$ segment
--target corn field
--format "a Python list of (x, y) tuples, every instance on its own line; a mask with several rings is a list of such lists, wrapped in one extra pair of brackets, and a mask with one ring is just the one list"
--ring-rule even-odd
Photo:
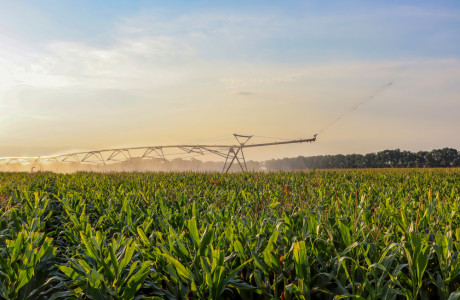
[(0, 298), (7, 299), (359, 299), (460, 299), (460, 169), (414, 170), (389, 170), (324, 171), (226, 174), (172, 173), (87, 173), (65, 174), (41, 173), (0, 173)]

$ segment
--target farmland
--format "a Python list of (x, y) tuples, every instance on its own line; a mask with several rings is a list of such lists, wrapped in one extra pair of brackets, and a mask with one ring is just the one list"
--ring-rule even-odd
[(357, 170), (227, 174), (181, 173), (87, 173), (65, 174), (43, 173), (0, 173), (0, 297), (7, 299), (27, 298), (148, 299), (310, 299), (354, 298), (361, 299), (460, 299), (460, 193), (460, 169), (407, 170)]

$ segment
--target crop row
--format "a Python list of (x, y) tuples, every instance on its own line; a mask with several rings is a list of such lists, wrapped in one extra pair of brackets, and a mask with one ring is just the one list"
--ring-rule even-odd
[(156, 299), (336, 299), (347, 298), (370, 299), (460, 299), (460, 171), (455, 169), (442, 170), (387, 170), (292, 172), (228, 174), (169, 173), (51, 174), (0, 173), (0, 297), (6, 299), (28, 298), (35, 299)]

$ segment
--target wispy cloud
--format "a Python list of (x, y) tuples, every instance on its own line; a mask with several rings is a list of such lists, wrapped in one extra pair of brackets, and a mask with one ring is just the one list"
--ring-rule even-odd
[(251, 96), (255, 94), (254, 92), (244, 91), (238, 91), (240, 92), (236, 92), (233, 94), (240, 96)]
[[(55, 145), (77, 143), (75, 147), (95, 148), (119, 143), (142, 144), (156, 137), (155, 143), (179, 141), (185, 136), (198, 139), (236, 130), (262, 132), (283, 136), (286, 132), (295, 137), (303, 136), (307, 129), (313, 131), (326, 124), (388, 82), (394, 80), (394, 85), (378, 98), (363, 106), (325, 134), (322, 151), (329, 147), (339, 147), (346, 139), (358, 136), (369, 150), (380, 142), (373, 132), (385, 137), (392, 136), (399, 142), (412, 130), (444, 130), (455, 134), (454, 126), (460, 126), (453, 112), (460, 110), (458, 99), (460, 92), (460, 61), (458, 56), (441, 53), (434, 55), (421, 51), (414, 55), (399, 55), (397, 45), (412, 29), (401, 28), (400, 18), (392, 25), (385, 18), (391, 14), (405, 16), (412, 13), (404, 7), (396, 7), (394, 11), (348, 14), (335, 11), (321, 14), (307, 13), (290, 18), (276, 12), (208, 11), (164, 16), (150, 12), (125, 18), (115, 26), (106, 43), (90, 43), (79, 40), (48, 40), (35, 48), (10, 38), (0, 37), (0, 43), (9, 46), (0, 48), (0, 114), (2, 141), (22, 141), (23, 146), (40, 144), (44, 135), (55, 140)], [(420, 10), (416, 18), (440, 19), (444, 10), (430, 16)], [(349, 150), (360, 152), (357, 146), (349, 145)], [(452, 39), (450, 32), (443, 40)], [(383, 43), (389, 54), (380, 48)], [(449, 45), (454, 50), (459, 45)], [(374, 51), (377, 55), (366, 55)]]

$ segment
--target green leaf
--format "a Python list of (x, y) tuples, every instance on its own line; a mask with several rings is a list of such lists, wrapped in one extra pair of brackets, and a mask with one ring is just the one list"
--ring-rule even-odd
[(269, 251), (264, 251), (263, 254), (264, 261), (267, 266), (277, 273), (281, 273), (281, 266), (279, 262), (279, 259), (275, 256), (273, 252)]
[[(218, 296), (220, 296), (229, 283), (233, 281), (237, 275), (245, 265), (251, 261), (251, 260), (245, 262), (231, 272), (223, 281), (219, 283), (219, 287), (218, 288), (220, 291)], [(241, 288), (244, 285), (240, 285)]]
[(221, 294), (223, 293), (225, 287), (224, 284), (224, 276), (225, 268), (222, 266), (218, 266), (214, 269), (212, 279), (212, 299), (219, 299)]
[(210, 274), (212, 270), (212, 267), (209, 258), (205, 257), (206, 256), (201, 256), (200, 259), (201, 265), (205, 273), (209, 273)]
[(255, 266), (261, 270), (266, 275), (268, 275), (269, 271), (269, 270), (266, 264), (262, 261), (260, 259), (255, 252), (252, 252), (252, 255), (254, 260)]
[(180, 277), (185, 280), (193, 280), (193, 275), (190, 270), (183, 265), (177, 260), (171, 256), (165, 253), (158, 253), (162, 256), (170, 263), (173, 265), (177, 272)]
[(210, 244), (212, 240), (214, 235), (214, 231), (211, 227), (211, 229), (208, 228), (212, 226), (213, 225), (208, 225), (205, 230), (205, 231), (202, 236), (199, 245), (199, 250), (198, 255), (200, 256), (204, 256), (207, 248)]
[(113, 246), (111, 243), (108, 247), (110, 259), (112, 266), (112, 267), (114, 271), (113, 273), (118, 277), (119, 273), (119, 267), (118, 263)]
[(149, 272), (150, 265), (150, 261), (147, 261), (142, 263), (139, 270), (128, 280), (127, 285), (127, 286), (123, 292), (121, 299), (127, 299), (125, 300), (133, 299), (137, 291), (138, 291), (145, 280)]
[(341, 236), (344, 242), (347, 247), (351, 245), (352, 241), (351, 242), (351, 237), (350, 228), (344, 223), (340, 220), (338, 220), (338, 225), (340, 233)]
[(307, 279), (309, 275), (307, 264), (308, 256), (305, 241), (295, 242), (293, 250), (296, 273), (301, 279)]
[(32, 266), (29, 266), (25, 269), (20, 270), (18, 278), (18, 282), (19, 282), (15, 290), (16, 294), (19, 290), (19, 289), (29, 282), (32, 278), (34, 269)]
[[(123, 270), (129, 262), (131, 259), (136, 249), (135, 245), (133, 245), (131, 244), (132, 240), (128, 240), (126, 244), (126, 247), (124, 251), (124, 255), (119, 264), (119, 270)], [(120, 256), (121, 256), (119, 252), (118, 254)]]
[(66, 266), (59, 266), (59, 269), (67, 276), (73, 280), (77, 280), (75, 279), (80, 275), (74, 269)]
[(460, 291), (456, 291), (456, 292), (451, 293), (448, 299), (449, 300), (459, 300), (460, 298)]
[(272, 202), (274, 203), (270, 203), (269, 206), (271, 209), (275, 208), (276, 207), (281, 203), (279, 202)]
[(234, 249), (238, 252), (238, 254), (244, 257), (245, 257), (245, 252), (243, 246), (240, 241), (236, 240), (235, 240), (233, 244)]
[(145, 233), (141, 226), (138, 226), (137, 229), (138, 234), (143, 244), (147, 246), (151, 246), (151, 244), (149, 240), (145, 234)]
[(49, 238), (46, 237), (44, 242), (40, 248), (40, 249), (37, 254), (35, 258), (35, 264), (37, 264), (41, 259), (41, 258), (46, 252), (49, 248), (51, 244), (53, 239)]
[(81, 240), (85, 246), (88, 254), (90, 257), (97, 261), (98, 259), (98, 254), (92, 243), (87, 239), (84, 232), (80, 231), (80, 234)]
[(275, 230), (271, 236), (268, 242), (267, 246), (264, 251), (271, 251), (273, 250), (275, 246), (280, 232), (277, 230)]
[(11, 278), (15, 277), (15, 273), (10, 263), (7, 263), (0, 255), (0, 265), (2, 268), (2, 270), (6, 272), (10, 278)]
[(428, 263), (428, 259), (429, 249), (430, 248), (426, 247), (422, 249), (421, 249), (420, 253), (417, 256), (417, 262), (416, 260), (417, 266), (417, 273), (418, 279), (420, 282), (420, 287), (422, 283), (423, 274), (424, 274)]
[(21, 230), (18, 235), (14, 243), (14, 245), (12, 250), (11, 259), (10, 257), (11, 262), (14, 262), (18, 257), (22, 248), (24, 240), (24, 234)]
[(195, 218), (191, 218), (193, 219), (188, 220), (187, 225), (188, 228), (193, 241), (194, 242), (196, 247), (198, 247), (200, 244), (200, 240), (199, 233), (197, 227), (197, 223)]

